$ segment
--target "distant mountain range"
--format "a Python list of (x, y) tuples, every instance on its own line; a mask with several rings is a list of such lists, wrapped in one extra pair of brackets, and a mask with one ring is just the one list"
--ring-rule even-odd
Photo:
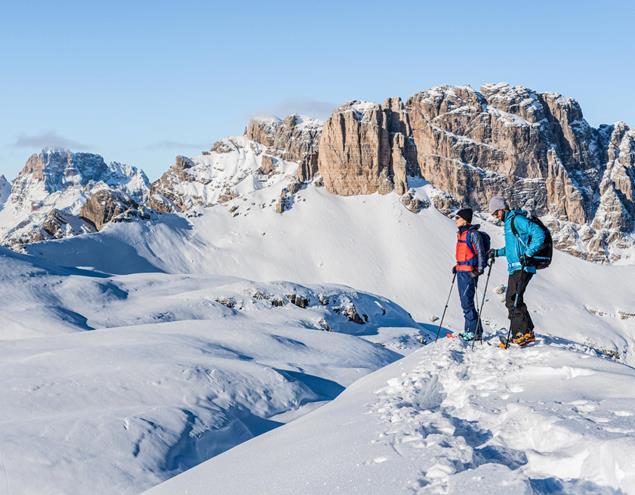
[(163, 212), (197, 215), (201, 208), (223, 204), (264, 187), (280, 186), (280, 196), (274, 204), (252, 205), (261, 208), (270, 207), (281, 213), (292, 207), (296, 193), (306, 185), (321, 187), (336, 195), (399, 194), (408, 210), (416, 212), (420, 206), (410, 188), (425, 181), (435, 187), (430, 201), (444, 214), (463, 204), (482, 211), (493, 194), (503, 194), (514, 206), (530, 209), (543, 216), (553, 230), (557, 248), (577, 256), (597, 262), (632, 262), (635, 243), (635, 131), (622, 122), (593, 128), (585, 120), (577, 101), (554, 93), (539, 93), (518, 85), (488, 84), (477, 91), (469, 87), (442, 86), (422, 91), (406, 101), (391, 97), (382, 104), (354, 101), (338, 107), (326, 122), (294, 115), (284, 118), (253, 119), (241, 137), (224, 138), (197, 157), (177, 156), (174, 165), (152, 184), (139, 169), (118, 163), (106, 164), (99, 155), (47, 149), (30, 157), (17, 178), (10, 183), (0, 177), (0, 242), (15, 248), (38, 241), (97, 231), (112, 221), (150, 220)]

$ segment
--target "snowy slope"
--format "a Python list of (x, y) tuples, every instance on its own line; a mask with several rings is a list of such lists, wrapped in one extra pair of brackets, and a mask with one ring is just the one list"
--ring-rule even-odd
[(353, 381), (417, 348), (428, 331), (413, 321), (405, 310), (386, 299), (339, 286), (303, 286), (287, 282), (257, 283), (230, 277), (149, 273), (113, 276), (85, 269), (67, 268), (0, 249), (0, 293), (5, 307), (1, 315), (0, 382), (3, 394), (0, 411), (0, 494), (135, 494), (249, 438), (298, 417), (334, 397)]
[(446, 338), (356, 382), (333, 402), (290, 424), (241, 445), (149, 491), (147, 495), (259, 494), (264, 495), (343, 493), (348, 494), (428, 494), (635, 493), (635, 400), (632, 393), (635, 382), (634, 369), (589, 355), (573, 345), (555, 341), (531, 349), (503, 351), (488, 345), (472, 353), (460, 343)]
[[(420, 322), (428, 322), (442, 311), (450, 286), (455, 234), (453, 222), (432, 208), (414, 214), (405, 209), (395, 194), (348, 197), (337, 197), (313, 185), (301, 190), (295, 197), (293, 207), (280, 216), (271, 206), (259, 207), (279, 195), (282, 183), (228, 203), (206, 209), (203, 216), (187, 220), (166, 216), (154, 223), (109, 226), (102, 234), (30, 246), (28, 252), (63, 265), (91, 266), (104, 271), (126, 273), (140, 265), (142, 269), (175, 273), (199, 273), (232, 275), (260, 281), (291, 280), (301, 283), (338, 283), (388, 297), (404, 307)], [(553, 266), (539, 274), (531, 284), (527, 297), (539, 332), (563, 337), (617, 353), (628, 363), (634, 364), (635, 316), (635, 290), (631, 284), (635, 277), (635, 266), (602, 266), (557, 252)], [(499, 259), (494, 268), (485, 312), (489, 332), (507, 325), (506, 309), (494, 289), (506, 284), (506, 265)], [(447, 321), (449, 328), (461, 328), (462, 316), (455, 291)], [(492, 234), (494, 247), (502, 245), (501, 229), (486, 223), (483, 228)], [(427, 185), (417, 189), (422, 196)]]

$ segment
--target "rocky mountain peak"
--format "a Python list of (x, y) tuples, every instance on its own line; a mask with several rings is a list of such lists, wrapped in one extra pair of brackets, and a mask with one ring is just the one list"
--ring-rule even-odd
[[(89, 153), (77, 153), (66, 149), (48, 148), (29, 157), (25, 165), (8, 189), (5, 200), (0, 202), (0, 240), (5, 244), (16, 246), (53, 237), (57, 238), (91, 231), (95, 228), (80, 218), (80, 212), (86, 201), (98, 191), (121, 192), (135, 202), (142, 202), (149, 188), (149, 182), (144, 172), (132, 166), (116, 162), (106, 163), (100, 155)], [(0, 200), (2, 200), (2, 184), (0, 184)]]
[(123, 186), (130, 183), (132, 193), (137, 195), (147, 189), (149, 182), (144, 172), (132, 166), (116, 162), (108, 164), (104, 161), (103, 157), (97, 154), (81, 152), (73, 152), (67, 149), (45, 148), (41, 152), (30, 156), (14, 182), (13, 187), (15, 192), (34, 186), (38, 183), (42, 184), (44, 191), (51, 193), (59, 192), (71, 187), (83, 187), (93, 183), (103, 182), (112, 186)]
[(47, 148), (36, 154), (30, 155), (24, 167), (18, 175), (17, 181), (21, 182), (26, 178), (29, 182), (38, 181), (43, 183), (46, 191), (51, 192), (62, 190), (70, 185), (85, 185), (91, 180), (99, 180), (108, 172), (108, 167), (101, 156), (89, 153), (74, 153), (69, 150), (61, 149)]

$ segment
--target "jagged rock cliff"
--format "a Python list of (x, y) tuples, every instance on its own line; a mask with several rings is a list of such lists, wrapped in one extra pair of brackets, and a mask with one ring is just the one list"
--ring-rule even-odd
[(318, 150), (319, 140), (322, 129), (322, 121), (294, 114), (282, 119), (277, 118), (251, 119), (245, 131), (245, 137), (264, 146), (268, 154), (291, 162), (295, 162), (299, 165), (297, 175), (300, 180), (304, 181), (312, 179), (318, 170)]
[(555, 232), (557, 247), (592, 260), (615, 260), (623, 248), (631, 244), (635, 209), (633, 198), (635, 159), (633, 142), (635, 133), (622, 123), (594, 129), (584, 119), (579, 105), (575, 100), (552, 93), (539, 93), (523, 87), (504, 84), (490, 84), (477, 91), (469, 87), (437, 87), (417, 94), (404, 103), (394, 97), (381, 104), (353, 102), (339, 107), (324, 125), (319, 145), (318, 169), (328, 190), (343, 195), (396, 192), (403, 195), (407, 188), (407, 176), (422, 177), (443, 193), (438, 196), (441, 208), (461, 204), (483, 209), (492, 196), (502, 194), (513, 204), (547, 216)]
[(144, 206), (140, 205), (129, 195), (124, 192), (110, 189), (102, 189), (91, 195), (81, 208), (79, 216), (84, 220), (89, 222), (94, 226), (96, 230), (101, 230), (108, 222), (127, 221), (135, 219), (149, 219), (151, 215)]

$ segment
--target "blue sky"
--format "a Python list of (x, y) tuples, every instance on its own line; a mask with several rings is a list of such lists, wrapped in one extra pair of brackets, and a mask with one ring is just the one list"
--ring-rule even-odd
[(0, 172), (13, 179), (30, 154), (48, 143), (101, 153), (105, 158), (139, 165), (154, 179), (172, 164), (175, 154), (195, 155), (223, 136), (242, 133), (247, 120), (254, 114), (298, 112), (324, 114), (330, 107), (354, 98), (381, 101), (389, 95), (406, 97), (436, 84), (469, 84), (475, 87), (487, 82), (507, 81), (540, 90), (559, 92), (577, 99), (591, 125), (622, 120), (635, 126), (635, 35), (635, 2), (627, 1), (452, 1), (268, 1), (221, 2), (207, 1), (36, 1), (14, 2), (0, 1)]

